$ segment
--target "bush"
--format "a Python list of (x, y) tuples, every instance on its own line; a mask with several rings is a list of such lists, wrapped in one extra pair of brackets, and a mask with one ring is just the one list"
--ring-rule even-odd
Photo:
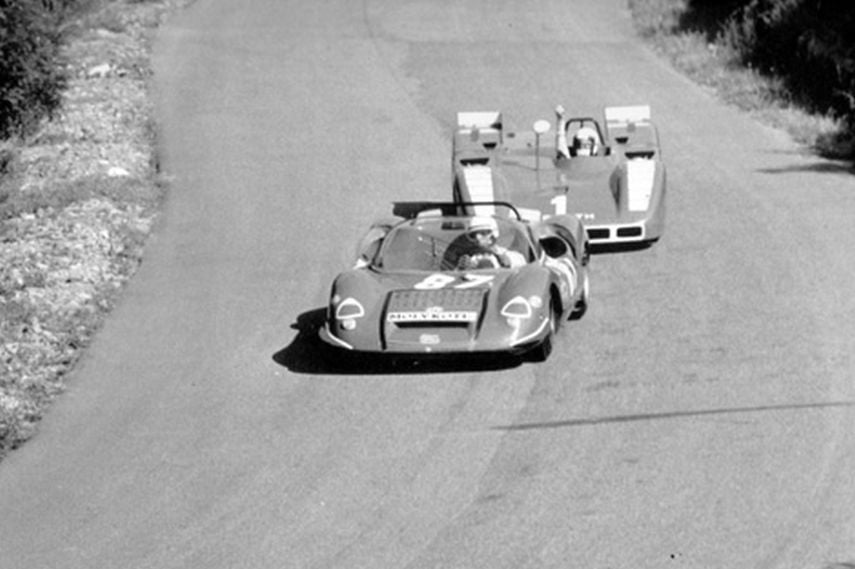
[(812, 0), (752, 0), (734, 12), (722, 29), (722, 39), (738, 53), (743, 63), (752, 66), (764, 74), (781, 78), (796, 102), (815, 112), (828, 113), (843, 120), (851, 132), (855, 131), (855, 12), (841, 0), (818, 1)]
[(42, 118), (49, 115), (59, 107), (66, 79), (60, 63), (59, 53), (61, 38), (59, 30), (60, 13), (67, 2), (57, 2), (25, 0), (0, 0), (0, 139), (31, 132)]

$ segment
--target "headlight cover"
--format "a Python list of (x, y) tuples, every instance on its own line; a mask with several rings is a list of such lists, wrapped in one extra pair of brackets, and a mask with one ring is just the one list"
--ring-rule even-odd
[(365, 310), (362, 304), (354, 298), (348, 297), (336, 305), (335, 316), (336, 320), (351, 320), (363, 317), (365, 314)]
[(531, 303), (521, 296), (516, 296), (506, 303), (501, 310), (500, 314), (508, 318), (519, 319), (524, 319), (531, 318), (533, 314)]

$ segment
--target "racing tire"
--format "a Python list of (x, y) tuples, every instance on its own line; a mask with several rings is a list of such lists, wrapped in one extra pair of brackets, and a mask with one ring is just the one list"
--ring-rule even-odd
[(535, 362), (543, 362), (547, 360), (552, 351), (553, 337), (553, 333), (550, 333), (541, 343), (531, 350), (529, 357), (530, 361)]
[(557, 310), (555, 301), (553, 299), (549, 318), (548, 333), (542, 342), (533, 348), (529, 353), (529, 360), (535, 362), (543, 362), (547, 360), (552, 351), (554, 337), (557, 331), (557, 324), (560, 316)]
[(586, 271), (584, 278), (581, 295), (574, 308), (571, 312), (568, 319), (571, 320), (579, 320), (585, 313), (587, 311), (589, 299), (589, 276)]

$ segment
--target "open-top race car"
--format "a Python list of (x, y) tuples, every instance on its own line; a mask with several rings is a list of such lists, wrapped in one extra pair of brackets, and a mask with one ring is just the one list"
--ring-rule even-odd
[(565, 118), (563, 107), (556, 107), (554, 146), (541, 139), (552, 127), (547, 120), (536, 121), (531, 132), (504, 132), (501, 112), (459, 112), (453, 142), (453, 196), (458, 201), (485, 200), (507, 200), (519, 207), (538, 209), (544, 216), (571, 214), (584, 222), (591, 245), (648, 245), (658, 240), (664, 232), (666, 179), (665, 167), (661, 160), (658, 133), (651, 121), (649, 106), (611, 107), (605, 109), (605, 128), (592, 116)]
[(338, 275), (332, 284), (325, 325), (320, 330), (321, 339), (335, 347), (361, 352), (420, 355), (480, 352), (504, 352), (544, 360), (550, 354), (554, 335), (563, 320), (581, 317), (587, 308), (589, 290), (587, 238), (583, 226), (575, 216), (555, 216), (545, 221), (528, 221), (508, 202), (397, 202), (392, 210), (395, 217), (374, 222), (360, 243), (355, 267)]

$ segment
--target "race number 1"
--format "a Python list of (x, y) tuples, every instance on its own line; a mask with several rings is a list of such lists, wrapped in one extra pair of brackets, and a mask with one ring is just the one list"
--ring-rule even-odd
[(562, 195), (557, 195), (550, 200), (550, 202), (554, 207), (555, 215), (565, 215), (567, 212), (567, 198), (566, 194), (560, 194)]

